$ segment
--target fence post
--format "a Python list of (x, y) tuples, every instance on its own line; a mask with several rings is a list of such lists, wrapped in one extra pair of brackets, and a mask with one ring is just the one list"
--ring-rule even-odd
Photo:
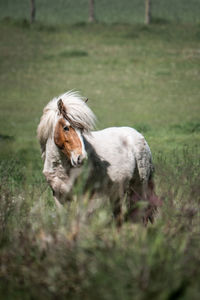
[(96, 0), (89, 0), (89, 22), (91, 22), (91, 23), (95, 21), (94, 5), (94, 1)]
[(151, 0), (145, 0), (145, 24), (148, 25), (150, 24), (151, 20)]
[(30, 22), (31, 24), (35, 22), (36, 8), (35, 4), (35, 0), (31, 0), (31, 4), (30, 2), (31, 6), (30, 18)]

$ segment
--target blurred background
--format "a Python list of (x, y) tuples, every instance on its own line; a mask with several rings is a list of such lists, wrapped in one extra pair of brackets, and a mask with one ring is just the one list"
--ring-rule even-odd
[[(0, 283), (0, 298), (5, 299), (116, 299), (199, 299), (200, 257), (199, 181), (200, 153), (199, 149), (200, 135), (200, 0), (109, 0), (0, 0)], [(144, 135), (150, 146), (156, 171), (155, 176), (156, 192), (163, 201), (163, 206), (158, 213), (154, 224), (145, 227), (141, 224), (124, 223), (119, 233), (115, 227), (109, 202), (104, 199), (98, 209), (87, 219), (88, 200), (82, 197), (82, 178), (73, 192), (74, 202), (64, 207), (62, 212), (57, 211), (49, 188), (42, 174), (43, 165), (36, 136), (36, 130), (44, 107), (52, 98), (72, 89), (76, 90), (89, 99), (88, 104), (97, 116), (97, 129), (113, 126), (128, 126), (136, 128)]]
[(73, 1), (69, 0), (59, 0), (55, 1), (41, 0), (1, 0), (0, 6), (1, 10), (0, 14), (1, 18), (9, 17), (17, 19), (29, 19), (32, 3), (35, 3), (36, 13), (35, 14), (37, 21), (54, 24), (68, 24), (80, 22), (86, 22), (91, 19), (89, 15), (91, 14), (90, 6), (94, 6), (94, 12), (95, 20), (102, 23), (112, 24), (115, 23), (129, 23), (127, 24), (143, 23), (145, 16), (145, 6), (149, 3), (154, 22), (161, 20), (167, 22), (173, 21), (174, 22), (184, 22), (199, 23), (199, 16), (200, 4), (198, 0), (189, 0), (191, 1), (181, 0), (135, 0), (132, 1), (128, 0), (121, 1), (115, 0), (77, 0)]

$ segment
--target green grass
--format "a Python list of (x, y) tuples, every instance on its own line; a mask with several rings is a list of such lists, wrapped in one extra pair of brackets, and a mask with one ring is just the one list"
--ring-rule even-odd
[[(200, 262), (199, 257), (199, 169), (200, 165), (199, 156), (199, 149), (192, 148), (179, 153), (173, 152), (167, 157), (158, 154), (155, 159), (157, 170), (157, 183), (158, 191), (164, 201), (162, 209), (156, 219), (155, 224), (145, 227), (139, 224), (124, 224), (120, 232), (118, 232), (113, 222), (110, 206), (104, 200), (98, 209), (88, 218), (88, 208), (90, 204), (87, 199), (82, 199), (81, 195), (77, 194), (73, 202), (59, 212), (52, 203), (50, 195), (44, 184), (40, 184), (40, 188), (26, 185), (26, 190), (19, 189), (19, 185), (13, 190), (7, 189), (10, 173), (1, 180), (0, 225), (0, 275), (1, 281), (0, 294), (2, 299), (53, 299), (57, 298), (62, 299), (153, 299), (198, 299), (199, 291)], [(16, 175), (21, 174), (21, 169), (13, 165), (12, 171)], [(14, 180), (19, 180), (17, 176)]]
[[(4, 20), (0, 25), (1, 44), (0, 51), (0, 220), (0, 295), (2, 299), (115, 299), (199, 299), (199, 246), (199, 171), (200, 163), (199, 158), (200, 126), (199, 109), (200, 27), (196, 25), (154, 24), (149, 27), (141, 25), (110, 25), (81, 23), (73, 25), (56, 25), (40, 23), (31, 26), (25, 21)], [(100, 200), (99, 206), (88, 219), (88, 199), (82, 199), (80, 182), (74, 191), (74, 201), (60, 212), (55, 207), (50, 190), (43, 177), (39, 146), (36, 140), (36, 130), (43, 108), (48, 101), (69, 89), (79, 90), (82, 95), (89, 98), (88, 104), (98, 117), (97, 129), (112, 126), (133, 126), (144, 134), (152, 150), (156, 170), (155, 179), (157, 192), (164, 202), (154, 224), (146, 228), (139, 224), (124, 224), (119, 233), (115, 227), (108, 201)]]
[[(112, 27), (102, 25), (86, 26), (70, 26), (58, 28), (52, 32), (44, 27), (42, 31), (37, 26), (30, 29), (5, 23), (1, 23), (1, 69), (0, 78), (1, 108), (0, 112), (1, 122), (1, 135), (11, 136), (10, 149), (14, 151), (21, 148), (36, 148), (35, 132), (43, 108), (49, 100), (69, 89), (77, 89), (85, 96), (89, 98), (89, 104), (98, 117), (98, 128), (122, 125), (132, 126), (138, 128), (151, 128), (147, 132), (147, 136), (152, 142), (154, 148), (162, 146), (161, 140), (169, 138), (170, 142), (166, 147), (172, 147), (185, 144), (185, 133), (191, 144), (195, 144), (199, 133), (195, 131), (191, 133), (183, 130), (178, 135), (172, 127), (178, 125), (183, 127), (192, 122), (198, 125), (199, 119), (199, 52), (200, 32), (198, 26), (171, 25), (153, 26), (149, 28), (142, 26), (117, 25)], [(178, 143), (174, 142), (174, 136), (178, 139)], [(9, 35), (13, 39), (8, 39)]]
[[(52, 24), (67, 24), (81, 22), (88, 22), (88, 0), (59, 0), (55, 1), (51, 0), (36, 0), (36, 17), (37, 21)], [(108, 24), (113, 23), (129, 23), (133, 24), (138, 23), (144, 23), (145, 0), (126, 0), (122, 1), (118, 0), (100, 0), (102, 1), (95, 0), (95, 17), (98, 22), (103, 22)], [(199, 16), (200, 4), (198, 0), (152, 0), (152, 12), (153, 22), (158, 23), (174, 22), (189, 23), (199, 23)], [(30, 1), (24, 0), (1, 0), (0, 5), (0, 19), (7, 17), (18, 19), (29, 19), (30, 13)]]

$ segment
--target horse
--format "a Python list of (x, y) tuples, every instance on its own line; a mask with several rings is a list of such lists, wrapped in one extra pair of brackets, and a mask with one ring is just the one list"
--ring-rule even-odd
[[(93, 131), (95, 126), (96, 118), (94, 114), (83, 99), (78, 92), (69, 91), (50, 101), (44, 109), (37, 131), (37, 135), (41, 148), (42, 156), (44, 163), (43, 173), (53, 192), (53, 196), (55, 201), (58, 206), (62, 206), (65, 202), (72, 199), (72, 189), (77, 179), (84, 171), (83, 162), (87, 159), (90, 165), (85, 186), (85, 191), (89, 190), (91, 198), (97, 195), (104, 195), (108, 197), (110, 201), (117, 226), (121, 226), (123, 220), (131, 220), (134, 222), (142, 218), (144, 223), (153, 222), (155, 212), (160, 203), (155, 193), (153, 177), (154, 170), (151, 151), (143, 135), (133, 128), (127, 127), (112, 127), (97, 131)], [(138, 207), (138, 203), (143, 200), (147, 202), (147, 206), (142, 214)], [(126, 198), (127, 211), (123, 217), (122, 208), (122, 201)]]

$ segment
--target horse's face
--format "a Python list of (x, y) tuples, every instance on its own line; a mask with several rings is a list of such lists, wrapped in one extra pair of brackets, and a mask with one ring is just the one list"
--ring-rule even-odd
[(84, 145), (82, 136), (81, 135), (80, 130), (71, 127), (69, 122), (63, 118), (60, 118), (57, 123), (55, 128), (54, 135), (54, 141), (55, 143), (58, 147), (67, 157), (70, 161), (72, 166), (76, 167), (81, 165), (83, 161), (87, 156)]

